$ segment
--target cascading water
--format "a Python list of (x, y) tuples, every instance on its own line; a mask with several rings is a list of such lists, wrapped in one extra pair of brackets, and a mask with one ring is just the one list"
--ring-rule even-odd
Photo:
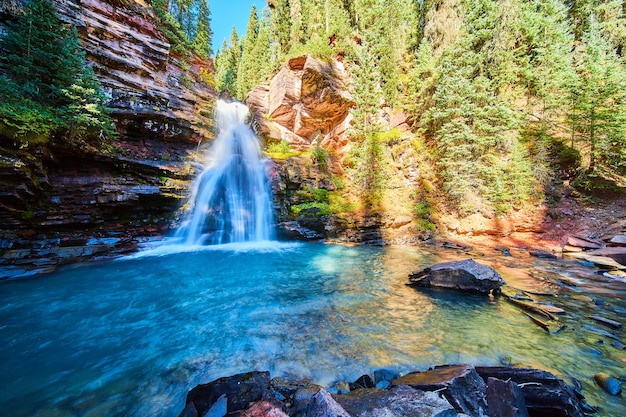
[(268, 180), (266, 161), (262, 157), (258, 140), (255, 134), (245, 123), (249, 109), (241, 103), (235, 102), (229, 103), (221, 100), (217, 102), (216, 116), (218, 136), (210, 150), (205, 167), (194, 182), (189, 204), (189, 212), (177, 234), (185, 244), (194, 245), (264, 241), (272, 239), (272, 225), (273, 221), (271, 188)]

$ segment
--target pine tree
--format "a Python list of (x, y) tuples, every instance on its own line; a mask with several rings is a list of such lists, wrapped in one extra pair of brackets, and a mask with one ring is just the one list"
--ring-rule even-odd
[(439, 167), (444, 189), (453, 205), (462, 213), (469, 213), (478, 209), (499, 213), (508, 211), (514, 202), (526, 200), (533, 193), (534, 177), (525, 149), (519, 144), (515, 130), (519, 122), (509, 103), (498, 95), (502, 81), (501, 68), (488, 68), (486, 63), (501, 62), (510, 58), (506, 55), (499, 56), (497, 37), (508, 35), (493, 33), (499, 30), (498, 19), (492, 19), (499, 14), (497, 2), (489, 0), (478, 0), (465, 3), (465, 25), (461, 37), (444, 52), (439, 67), (437, 84), (432, 99), (432, 105), (426, 112), (422, 121), (423, 132), (432, 143), (436, 143)]
[(353, 131), (352, 136), (362, 142), (371, 136), (380, 129), (378, 118), (380, 102), (380, 74), (376, 71), (375, 64), (375, 57), (368, 41), (364, 39), (360, 50), (356, 54), (359, 64), (354, 68), (353, 75), (353, 83), (352, 87), (353, 99), (356, 105), (351, 111), (353, 118)]
[(253, 86), (266, 80), (271, 72), (274, 64), (272, 60), (269, 20), (269, 15), (264, 15), (259, 26), (259, 31), (252, 55), (252, 62), (251, 67), (253, 70)]
[(237, 84), (236, 97), (242, 101), (247, 94), (256, 84), (254, 64), (253, 58), (254, 50), (257, 40), (259, 29), (257, 10), (255, 5), (253, 5), (250, 13), (245, 36), (242, 40), (242, 48), (241, 59), (239, 60), (237, 72)]
[(80, 46), (76, 29), (69, 29), (60, 22), (54, 6), (47, 0), (32, 0), (16, 23), (8, 23), (6, 32), (1, 39), (1, 46), (5, 53), (0, 56), (0, 87), (0, 131), (10, 137), (21, 140), (24, 146), (30, 141), (46, 141), (55, 133), (69, 133), (68, 139), (73, 142), (80, 135), (91, 133), (98, 135), (101, 130), (110, 133), (110, 120), (104, 106), (104, 99), (92, 70), (84, 63), (85, 55)]
[(211, 45), (213, 36), (210, 25), (211, 23), (211, 16), (208, 0), (200, 0), (196, 32), (193, 44), (194, 50), (204, 59), (206, 59), (212, 55), (212, 50)]
[(216, 87), (218, 91), (228, 91), (231, 95), (235, 95), (237, 92), (237, 75), (241, 53), (241, 47), (238, 34), (235, 27), (233, 27), (230, 40), (230, 47), (224, 39), (222, 48), (216, 56), (215, 65), (216, 69), (215, 80)]
[(290, 34), (290, 39), (291, 45), (298, 45), (304, 43), (305, 39), (303, 30), (303, 21), (301, 0), (290, 0), (290, 19), (291, 23)]
[(290, 38), (291, 14), (290, 9), (289, 0), (277, 0), (273, 2), (273, 9), (271, 15), (271, 21), (272, 37), (273, 41), (277, 43), (278, 47), (278, 53), (281, 60), (283, 56), (287, 55), (291, 47)]
[(624, 66), (610, 42), (601, 36), (602, 28), (595, 16), (591, 14), (588, 27), (582, 35), (582, 41), (577, 47), (575, 66), (578, 78), (571, 86), (571, 107), (569, 117), (572, 127), (572, 137), (581, 145), (588, 160), (587, 173), (593, 175), (598, 163), (604, 163), (622, 172), (626, 172), (626, 91), (626, 71)]
[(529, 105), (532, 97), (539, 101), (542, 123), (544, 131), (553, 125), (569, 102), (567, 91), (574, 77), (571, 65), (572, 57), (571, 49), (574, 42), (573, 30), (567, 15), (567, 9), (560, 0), (535, 0), (524, 2), (520, 10), (518, 22), (520, 36), (517, 47), (518, 53), (519, 78), (526, 91), (527, 100)]

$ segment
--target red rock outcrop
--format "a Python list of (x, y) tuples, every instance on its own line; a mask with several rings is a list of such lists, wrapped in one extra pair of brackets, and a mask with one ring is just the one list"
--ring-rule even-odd
[(328, 150), (340, 150), (348, 144), (346, 132), (350, 122), (349, 109), (354, 105), (345, 85), (347, 76), (341, 62), (324, 63), (308, 55), (291, 59), (267, 85), (257, 86), (249, 95), (246, 101), (254, 113), (254, 120), (258, 133), (267, 139), (275, 141), (286, 140), (294, 149), (305, 150), (314, 145), (319, 145)]

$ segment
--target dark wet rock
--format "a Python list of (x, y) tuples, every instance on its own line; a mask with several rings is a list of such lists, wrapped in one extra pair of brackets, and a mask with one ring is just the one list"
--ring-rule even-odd
[(487, 389), (486, 394), (489, 411), (489, 417), (529, 417), (528, 412), (521, 389), (517, 384), (512, 381), (503, 381), (499, 379), (490, 377), (487, 382)]
[(405, 385), (398, 385), (388, 390), (372, 389), (360, 389), (345, 395), (335, 396), (336, 401), (353, 416), (366, 417), (396, 417), (409, 416), (432, 417), (457, 417), (457, 412), (447, 400), (439, 397), (436, 393), (420, 391)]
[(270, 385), (273, 392), (284, 398), (288, 398), (292, 396), (300, 389), (309, 386), (310, 381), (306, 380), (293, 380), (288, 378), (276, 377), (270, 381)]
[(487, 404), (485, 399), (486, 385), (472, 365), (463, 364), (465, 365), (450, 365), (440, 366), (428, 371), (408, 374), (393, 381), (393, 386), (406, 385), (419, 390), (428, 391), (440, 391), (449, 402), (458, 412), (462, 412), (472, 416), (478, 416), (487, 414)]
[(270, 376), (269, 372), (250, 372), (227, 377), (221, 378), (206, 384), (199, 385), (192, 389), (187, 395), (185, 408), (179, 417), (204, 416), (218, 401), (222, 395), (226, 395), (227, 407), (227, 412), (231, 412), (248, 409), (252, 403), (271, 398), (270, 389)]
[(298, 389), (291, 397), (292, 402), (292, 406), (290, 410), (289, 415), (296, 417), (306, 417), (310, 415), (309, 413), (312, 407), (313, 399), (316, 394), (323, 388), (317, 385), (312, 384)]
[(324, 238), (325, 234), (318, 232), (320, 231), (313, 230), (303, 226), (297, 221), (290, 221), (288, 222), (283, 222), (278, 225), (280, 237), (283, 237), (287, 239), (300, 240), (319, 240)]
[(375, 387), (375, 384), (373, 380), (370, 375), (364, 374), (355, 381), (354, 380), (354, 384), (355, 384), (362, 388), (371, 388)]
[(599, 386), (603, 389), (608, 393), (612, 395), (619, 395), (622, 390), (622, 382), (616, 378), (602, 372), (601, 372), (594, 375), (593, 377), (598, 386)]
[[(488, 416), (513, 417), (540, 416), (545, 417), (583, 417), (583, 411), (593, 410), (584, 404), (580, 382), (574, 389), (549, 373), (534, 369), (522, 369), (506, 367), (473, 367), (469, 365), (445, 365), (423, 372), (409, 374), (395, 379), (390, 389), (360, 388), (352, 391), (333, 395), (326, 388), (306, 382), (275, 378), (270, 382), (268, 372), (253, 372), (216, 380), (208, 384), (199, 385), (189, 392), (185, 408), (179, 417), (221, 417), (225, 414), (244, 417), (377, 417), (421, 416), (430, 417), (484, 417)], [(382, 370), (374, 373), (377, 382), (386, 382), (393, 375), (393, 371)], [(357, 380), (365, 386), (375, 381), (365, 375)], [(529, 412), (524, 414), (524, 402)]]
[(446, 262), (437, 264), (409, 275), (409, 285), (423, 287), (438, 287), (483, 293), (489, 293), (494, 290), (499, 290), (505, 283), (501, 276), (492, 268), (488, 266), (480, 264), (471, 259), (462, 261)]
[(311, 399), (306, 415), (308, 417), (352, 417), (340, 404), (336, 402), (329, 392), (324, 389), (320, 389)]
[(584, 417), (580, 399), (572, 388), (549, 372), (535, 369), (504, 367), (475, 367), (478, 374), (485, 380), (496, 378), (504, 381), (511, 380), (520, 386), (530, 415), (558, 417)]
[(530, 250), (529, 253), (530, 255), (538, 258), (549, 259), (557, 259), (557, 256), (552, 253), (542, 250)]

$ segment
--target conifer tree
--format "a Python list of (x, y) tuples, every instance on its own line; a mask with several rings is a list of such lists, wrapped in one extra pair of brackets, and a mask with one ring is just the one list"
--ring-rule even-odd
[(92, 70), (84, 63), (85, 55), (80, 46), (76, 29), (69, 29), (60, 22), (55, 7), (47, 0), (32, 0), (16, 23), (8, 23), (6, 32), (0, 40), (4, 52), (0, 57), (0, 114), (0, 129), (9, 136), (21, 139), (25, 146), (29, 140), (47, 140), (58, 130), (65, 134), (70, 129), (69, 139), (73, 141), (77, 136), (99, 128), (110, 133), (110, 120), (104, 106), (104, 98)]
[(291, 47), (290, 38), (291, 14), (289, 0), (277, 0), (273, 2), (274, 6), (271, 15), (271, 28), (273, 41), (277, 43), (278, 47), (278, 53), (280, 57), (287, 55)]
[(211, 18), (209, 4), (207, 0), (199, 0), (199, 7), (197, 25), (193, 46), (194, 50), (204, 59), (206, 59), (212, 55), (211, 43), (212, 43)]
[(251, 67), (253, 71), (253, 78), (254, 82), (252, 84), (253, 88), (257, 84), (266, 80), (270, 74), (274, 63), (272, 62), (271, 45), (269, 19), (269, 15), (264, 15), (259, 25), (259, 31), (255, 45), (252, 54)]
[(230, 47), (224, 39), (222, 48), (216, 57), (215, 63), (216, 69), (215, 80), (217, 91), (227, 91), (233, 96), (237, 94), (237, 75), (241, 53), (241, 47), (238, 34), (235, 27), (233, 27), (230, 40)]
[(235, 94), (237, 98), (243, 100), (247, 94), (256, 84), (257, 80), (255, 76), (254, 48), (257, 42), (259, 27), (257, 11), (255, 5), (253, 5), (250, 13), (245, 36), (242, 40), (242, 48), (241, 57), (239, 61), (237, 72), (237, 89)]
[(582, 42), (577, 46), (575, 68), (578, 78), (571, 86), (572, 107), (569, 116), (572, 126), (572, 137), (581, 144), (588, 159), (587, 174), (593, 174), (598, 163), (604, 163), (622, 172), (626, 172), (626, 91), (626, 71), (610, 42), (601, 35), (602, 27), (593, 14), (589, 18), (589, 26), (582, 35)]
[(569, 102), (569, 97), (566, 92), (572, 81), (574, 76), (571, 65), (572, 57), (571, 49), (574, 42), (573, 30), (567, 15), (567, 7), (559, 0), (535, 0), (524, 2), (519, 11), (518, 31), (522, 36), (517, 49), (522, 52), (517, 58), (519, 69), (520, 77), (526, 91), (527, 99), (534, 98), (539, 99), (543, 129), (547, 129), (555, 123), (558, 117)]
[(438, 165), (444, 188), (451, 201), (459, 211), (468, 213), (476, 209), (493, 210), (506, 213), (514, 201), (522, 201), (531, 195), (534, 184), (534, 177), (524, 149), (518, 142), (514, 129), (518, 126), (518, 121), (508, 102), (499, 97), (498, 88), (501, 81), (499, 69), (486, 68), (487, 63), (499, 59), (493, 43), (497, 21), (489, 18), (498, 13), (497, 3), (489, 0), (466, 2), (464, 34), (443, 54), (439, 70), (438, 82), (432, 100), (432, 104), (422, 120), (426, 136), (435, 143), (438, 150)]

